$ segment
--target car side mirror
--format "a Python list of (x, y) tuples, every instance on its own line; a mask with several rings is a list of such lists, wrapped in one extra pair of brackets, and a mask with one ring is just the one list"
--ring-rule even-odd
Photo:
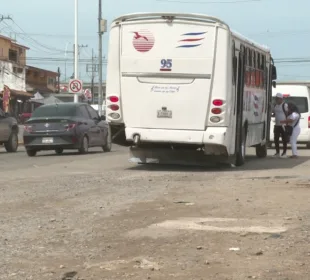
[(277, 68), (273, 65), (271, 65), (272, 76), (272, 80), (276, 80), (277, 78)]
[(276, 88), (276, 84), (277, 86), (276, 81), (272, 81), (272, 87), (275, 88)]

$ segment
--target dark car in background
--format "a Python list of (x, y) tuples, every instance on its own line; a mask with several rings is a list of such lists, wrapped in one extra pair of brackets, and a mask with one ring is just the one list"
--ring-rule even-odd
[(16, 152), (18, 148), (18, 137), (19, 129), (18, 124), (16, 119), (8, 113), (5, 113), (1, 108), (0, 110), (0, 144), (3, 144), (7, 152), (12, 153)]
[(100, 117), (96, 111), (89, 105), (84, 103), (59, 103), (61, 104), (42, 105), (33, 112), (31, 117), (25, 124), (23, 137), (25, 146), (28, 156), (34, 157), (39, 151), (54, 150), (57, 154), (61, 154), (64, 149), (76, 149), (81, 153), (87, 153), (90, 147), (102, 147), (103, 151), (107, 152), (111, 151), (111, 147), (112, 143), (109, 125), (105, 120), (104, 116)]

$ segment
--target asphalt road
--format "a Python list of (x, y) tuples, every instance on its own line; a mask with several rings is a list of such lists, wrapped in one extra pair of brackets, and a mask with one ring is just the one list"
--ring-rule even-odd
[(115, 146), (112, 153), (103, 153), (99, 148), (86, 155), (69, 152), (59, 156), (51, 152), (39, 153), (35, 158), (29, 158), (20, 146), (19, 153), (9, 154), (0, 148), (1, 191), (0, 202), (0, 279), (32, 280), (105, 279), (111, 280), (128, 279), (229, 279), (240, 280), (245, 279), (308, 280), (310, 271), (310, 250), (307, 245), (310, 241), (309, 170), (310, 150), (300, 149), (300, 159), (259, 159), (249, 155), (243, 168), (219, 167), (204, 168), (169, 166), (137, 166), (128, 162), (128, 149)]

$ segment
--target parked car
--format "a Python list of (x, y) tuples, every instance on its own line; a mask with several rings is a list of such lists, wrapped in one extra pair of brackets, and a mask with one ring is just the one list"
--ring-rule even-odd
[(109, 124), (105, 121), (105, 117), (100, 117), (96, 111), (89, 105), (84, 103), (62, 103), (58, 104), (44, 105), (36, 109), (32, 114), (31, 118), (25, 123), (23, 136), (24, 140), (24, 145), (26, 149), (28, 156), (33, 157), (40, 151), (45, 150), (54, 150), (57, 154), (61, 154), (64, 149), (76, 149), (82, 154), (88, 152), (89, 147), (102, 147), (103, 151), (107, 152), (111, 151), (112, 142)]
[(18, 148), (18, 135), (19, 129), (18, 124), (16, 119), (9, 114), (0, 109), (0, 144), (4, 146), (7, 152), (16, 152)]

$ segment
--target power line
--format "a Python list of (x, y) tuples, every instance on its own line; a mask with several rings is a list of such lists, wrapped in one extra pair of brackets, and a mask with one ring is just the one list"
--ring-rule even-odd
[(9, 16), (5, 16), (1, 15), (0, 20), (1, 23), (3, 20), (11, 20), (13, 19)]
[(244, 0), (226, 1), (190, 1), (172, 0), (155, 0), (158, 2), (174, 3), (197, 4), (230, 4), (245, 3), (256, 2), (260, 2), (263, 0)]
[[(59, 52), (55, 53), (55, 52), (53, 53), (49, 51), (47, 51), (45, 47), (45, 49), (39, 49), (36, 45), (36, 44), (40, 46), (40, 44), (34, 43), (33, 42), (26, 39), (28, 37), (26, 36), (25, 36), (21, 34), (20, 35), (21, 39), (25, 41), (28, 46), (29, 44), (32, 48), (33, 51), (33, 47), (37, 52), (42, 52), (53, 55), (52, 54), (58, 55), (61, 53)], [(5, 22), (3, 22), (12, 33), (14, 33), (15, 30), (8, 24)], [(53, 51), (55, 51), (54, 49)], [(63, 50), (62, 52), (64, 52)]]
[(277, 61), (275, 60), (276, 65), (277, 64), (286, 63), (306, 63), (310, 62), (310, 58), (308, 59), (294, 60), (295, 59), (289, 60), (291, 59)]
[[(75, 36), (71, 34), (58, 34), (36, 33), (28, 33), (13, 32), (17, 35), (25, 34), (29, 36), (42, 37), (46, 37), (61, 38), (65, 38), (67, 39), (68, 37), (72, 38)], [(95, 39), (96, 37), (95, 35), (91, 36), (92, 35), (79, 35), (79, 38), (91, 38)]]
[(265, 32), (255, 33), (248, 35), (249, 37), (260, 36), (276, 37), (284, 35), (284, 36), (291, 35), (307, 34), (310, 33), (310, 29), (306, 29), (304, 30), (291, 30), (273, 31), (268, 31), (268, 30)]
[(12, 20), (13, 22), (25, 35), (27, 37), (34, 42), (40, 46), (49, 50), (51, 50), (59, 52), (64, 53), (64, 50), (62, 50), (55, 48), (48, 47), (42, 44), (36, 40), (27, 35), (25, 31), (13, 20)]
[(278, 76), (289, 77), (304, 78), (310, 78), (310, 75), (302, 75), (288, 74), (281, 74)]
[[(24, 38), (29, 38), (27, 39), (33, 42), (42, 48), (47, 50), (60, 53), (64, 53), (66, 51), (55, 48), (46, 46), (43, 44), (42, 44), (28, 35), (27, 34), (22, 27), (20, 27), (11, 17), (11, 21), (24, 33), (20, 34), (25, 41), (28, 41)], [(5, 23), (13, 32), (14, 34), (15, 30), (12, 27)]]

